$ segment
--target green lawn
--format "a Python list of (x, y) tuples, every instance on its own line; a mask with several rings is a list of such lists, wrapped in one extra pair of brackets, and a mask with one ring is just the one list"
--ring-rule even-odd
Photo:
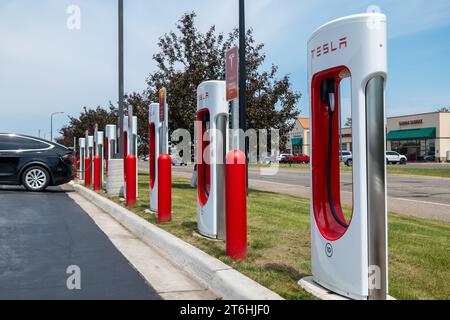
[[(404, 175), (412, 175), (429, 176), (450, 178), (450, 168), (412, 168), (407, 166), (395, 165), (387, 165), (387, 174)], [(309, 164), (292, 164), (291, 166), (288, 164), (279, 164), (280, 168), (287, 168), (296, 169), (309, 170)], [(351, 172), (352, 168), (341, 164), (341, 172)], [(260, 168), (269, 167), (268, 165), (252, 164), (249, 166), (252, 168)]]
[[(311, 273), (310, 254), (309, 199), (251, 190), (248, 201), (248, 260), (243, 262), (233, 262), (225, 256), (225, 243), (209, 241), (195, 236), (196, 226), (196, 190), (191, 188), (187, 179), (174, 177), (173, 186), (173, 222), (161, 226), (162, 228), (221, 260), (287, 299), (313, 299), (310, 295), (301, 289), (297, 283), (302, 277)], [(450, 224), (406, 217), (390, 214), (389, 219), (389, 278), (390, 294), (399, 299), (450, 299)], [(140, 174), (139, 179), (141, 197), (137, 206), (130, 209), (151, 223), (156, 223), (156, 217), (143, 212), (148, 208), (148, 175)]]

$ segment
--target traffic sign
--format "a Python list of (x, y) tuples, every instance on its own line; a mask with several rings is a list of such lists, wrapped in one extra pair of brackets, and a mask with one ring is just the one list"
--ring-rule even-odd
[(239, 90), (238, 89), (239, 82), (238, 73), (239, 72), (238, 65), (238, 48), (234, 47), (226, 52), (226, 95), (227, 101), (231, 101), (237, 99)]

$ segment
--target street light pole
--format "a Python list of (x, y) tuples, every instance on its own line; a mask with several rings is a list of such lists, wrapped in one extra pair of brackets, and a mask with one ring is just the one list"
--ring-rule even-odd
[(122, 141), (123, 137), (124, 119), (124, 47), (123, 24), (124, 26), (123, 17), (123, 0), (118, 0), (118, 64), (119, 84), (118, 88), (119, 90), (118, 95), (119, 99), (118, 103), (119, 107), (118, 117), (119, 115), (119, 127), (117, 139), (118, 146), (119, 152), (119, 158), (123, 158), (124, 154), (124, 145)]
[(246, 112), (247, 107), (246, 92), (246, 41), (245, 18), (245, 0), (239, 0), (239, 105), (240, 110), (239, 115), (240, 124), (240, 128), (245, 134), (246, 128)]
[(51, 126), (50, 137), (50, 141), (53, 142), (53, 116), (59, 114), (64, 114), (64, 112), (53, 112), (51, 115)]
[(248, 193), (248, 153), (247, 140), (245, 136), (246, 128), (247, 101), (246, 96), (246, 38), (245, 15), (245, 0), (239, 0), (239, 122), (239, 126), (243, 135), (243, 145), (242, 147), (245, 154), (247, 166), (246, 168), (247, 186), (247, 195)]

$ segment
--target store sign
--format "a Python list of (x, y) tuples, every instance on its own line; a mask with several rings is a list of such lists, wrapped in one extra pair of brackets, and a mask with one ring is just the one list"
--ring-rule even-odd
[(401, 121), (399, 123), (400, 126), (414, 125), (419, 124), (423, 124), (423, 119), (417, 119), (417, 120)]

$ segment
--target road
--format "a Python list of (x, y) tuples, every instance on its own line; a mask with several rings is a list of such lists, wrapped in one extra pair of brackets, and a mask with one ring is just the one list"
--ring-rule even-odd
[[(45, 193), (29, 193), (18, 187), (0, 187), (0, 299), (62, 299), (66, 300), (79, 299), (126, 299), (161, 299), (158, 294), (130, 264), (92, 220), (67, 194), (68, 191), (60, 188), (51, 188)], [(69, 290), (66, 283), (70, 275), (66, 273), (68, 266), (79, 266), (81, 273), (81, 290)]]
[[(421, 176), (397, 175), (388, 175), (388, 207), (390, 211), (401, 214), (450, 222), (450, 179), (446, 178), (441, 178)], [(308, 170), (296, 169), (280, 168), (276, 175), (261, 175), (261, 169), (249, 168), (249, 179), (250, 187), (260, 190), (276, 192), (305, 197), (309, 197), (310, 193), (310, 179)], [(352, 177), (351, 173), (341, 173), (341, 192), (342, 202), (347, 205), (352, 205)], [(186, 167), (174, 167), (174, 175), (181, 175), (186, 177), (190, 177), (193, 169), (191, 165)], [(148, 163), (140, 162), (140, 169), (148, 172)]]

